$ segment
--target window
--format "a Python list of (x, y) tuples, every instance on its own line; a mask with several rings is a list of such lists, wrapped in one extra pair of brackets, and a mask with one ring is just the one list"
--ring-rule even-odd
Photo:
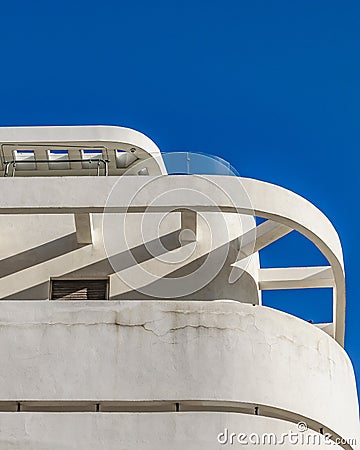
[(108, 291), (108, 282), (106, 279), (88, 280), (85, 279), (81, 280), (52, 280), (51, 285), (51, 300), (106, 300)]
[[(67, 150), (62, 150), (59, 149), (55, 150), (49, 150), (47, 151), (49, 163), (49, 169), (51, 170), (55, 169), (56, 170), (66, 170), (70, 169), (69, 159), (69, 155)], [(41, 167), (40, 168), (44, 167), (44, 163)]]

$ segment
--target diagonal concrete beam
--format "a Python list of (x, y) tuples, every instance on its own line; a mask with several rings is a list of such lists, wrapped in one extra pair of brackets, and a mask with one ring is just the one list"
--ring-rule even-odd
[(237, 260), (232, 266), (236, 267), (237, 262), (264, 248), (282, 237), (293, 231), (293, 229), (283, 224), (275, 222), (271, 220), (267, 220), (255, 228), (249, 231), (243, 235), (240, 239), (241, 244)]

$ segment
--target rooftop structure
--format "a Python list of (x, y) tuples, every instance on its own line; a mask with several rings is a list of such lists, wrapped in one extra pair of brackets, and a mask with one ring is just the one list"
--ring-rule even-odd
[[(237, 176), (228, 164), (216, 158), (180, 153), (163, 155), (154, 142), (139, 132), (119, 126), (0, 128), (0, 226), (2, 237), (0, 245), (0, 328), (2, 365), (0, 369), (0, 448), (37, 449), (131, 449), (159, 448), (216, 449), (229, 445), (227, 433), (275, 433), (277, 438), (292, 431), (327, 449), (327, 438), (338, 448), (352, 449), (360, 443), (357, 394), (351, 362), (343, 349), (345, 326), (345, 280), (341, 243), (334, 227), (322, 212), (304, 198), (280, 186)], [(333, 322), (312, 324), (283, 312), (261, 305), (262, 290), (322, 288), (333, 289)], [(329, 263), (325, 266), (261, 268), (260, 251), (295, 230), (315, 244)], [(306, 429), (299, 430), (299, 423), (306, 423)], [(257, 226), (255, 217), (264, 219)], [(302, 445), (300, 441), (285, 448)]]

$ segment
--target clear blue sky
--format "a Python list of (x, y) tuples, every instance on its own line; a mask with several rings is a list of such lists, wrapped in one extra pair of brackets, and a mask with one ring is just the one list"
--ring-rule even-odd
[[(360, 380), (360, 341), (358, 328), (360, 305), (357, 287), (359, 243), (354, 207), (359, 205), (360, 33), (360, 3), (356, 1), (311, 0), (249, 1), (148, 1), (48, 2), (36, 0), (32, 2), (2, 2), (1, 10), (0, 43), (1, 48), (0, 91), (0, 125), (113, 124), (136, 128), (152, 137), (163, 151), (186, 150), (213, 153), (230, 161), (242, 175), (274, 182), (297, 192), (319, 206), (336, 226), (343, 242), (347, 274), (348, 297), (346, 345)], [(265, 296), (265, 302), (298, 314), (306, 319), (327, 320), (331, 318), (330, 293), (326, 290), (317, 292), (310, 291), (273, 293)], [(296, 235), (291, 235), (264, 251), (263, 262), (265, 266), (323, 264), (324, 260), (313, 247)]]

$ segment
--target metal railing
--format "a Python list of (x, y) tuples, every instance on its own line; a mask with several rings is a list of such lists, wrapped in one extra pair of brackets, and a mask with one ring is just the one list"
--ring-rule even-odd
[(91, 158), (87, 159), (80, 159), (52, 160), (46, 159), (48, 160), (19, 160), (5, 161), (4, 164), (5, 167), (4, 172), (4, 177), (9, 177), (10, 167), (12, 168), (10, 176), (15, 177), (16, 167), (20, 164), (39, 164), (37, 163), (44, 164), (42, 163), (51, 164), (55, 164), (59, 163), (61, 164), (65, 164), (73, 162), (82, 163), (88, 163), (90, 167), (92, 163), (96, 163), (96, 175), (100, 177), (100, 165), (103, 164), (104, 170), (104, 176), (108, 176), (108, 165), (109, 161), (101, 158)]

